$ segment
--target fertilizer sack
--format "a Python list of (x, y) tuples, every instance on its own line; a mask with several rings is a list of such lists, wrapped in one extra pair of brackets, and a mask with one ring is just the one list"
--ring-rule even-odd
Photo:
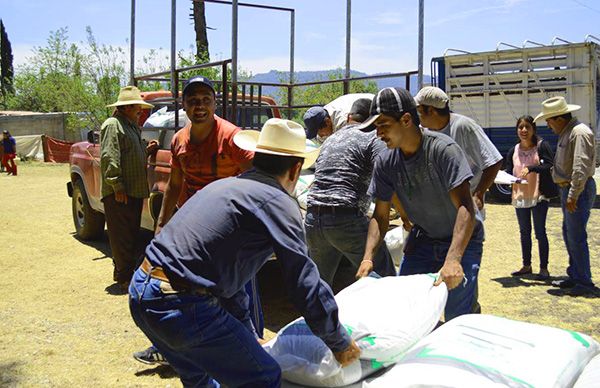
[(588, 336), (576, 332), (492, 316), (471, 314), (458, 317), (445, 324), (424, 338), (412, 347), (399, 362), (383, 375), (363, 384), (363, 388), (393, 388), (423, 386), (463, 387), (572, 387), (584, 367), (600, 350), (598, 342)]
[(342, 368), (331, 351), (320, 338), (316, 337), (302, 318), (295, 320), (279, 331), (278, 335), (264, 346), (266, 351), (280, 364), (284, 379), (302, 386), (327, 387), (338, 387), (356, 382), (378, 370), (397, 362), (408, 349), (420, 339), (432, 331), (439, 320), (446, 303), (447, 291), (445, 284), (434, 287), (435, 275), (413, 275), (409, 276), (376, 278), (363, 278), (340, 292), (336, 297), (339, 308), (339, 319), (361, 350), (361, 358), (349, 366)]
[[(167, 107), (164, 107), (150, 115), (143, 125), (144, 128), (175, 128), (175, 111), (167, 111)], [(180, 109), (178, 114), (179, 122), (179, 126), (182, 127), (188, 124), (189, 120), (184, 110)]]
[(573, 388), (596, 388), (600, 387), (600, 354), (592, 359), (585, 367), (578, 379)]

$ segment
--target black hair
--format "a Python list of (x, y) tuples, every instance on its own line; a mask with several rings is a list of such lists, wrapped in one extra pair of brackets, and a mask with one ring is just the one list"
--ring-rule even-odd
[(409, 113), (415, 126), (419, 127), (420, 123), (420, 120), (416, 108), (401, 112), (389, 112), (383, 113), (386, 115), (391, 117), (395, 120), (398, 121), (405, 113)]
[(533, 117), (529, 115), (523, 115), (517, 119), (516, 126), (517, 131), (522, 120), (530, 124), (533, 130), (533, 134), (532, 139), (531, 139), (534, 145), (537, 145), (538, 141), (537, 131), (537, 127)]
[(569, 121), (572, 119), (572, 113), (570, 112), (557, 116), (553, 117), (554, 118), (562, 118), (568, 122)]
[(291, 169), (296, 163), (303, 163), (304, 159), (300, 157), (276, 155), (258, 152), (255, 152), (253, 162), (253, 166), (257, 169), (267, 173), (268, 174), (276, 176), (281, 176)]

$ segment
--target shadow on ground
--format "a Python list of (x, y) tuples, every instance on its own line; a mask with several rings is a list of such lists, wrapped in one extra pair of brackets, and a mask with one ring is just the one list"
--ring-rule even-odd
[(0, 363), (0, 386), (4, 387), (13, 386), (19, 386), (20, 379), (22, 366), (22, 363), (17, 361), (13, 361), (11, 362), (6, 362)]
[(160, 378), (167, 379), (179, 377), (177, 373), (171, 366), (167, 365), (161, 365), (151, 368), (142, 370), (135, 373), (136, 376), (151, 376), (158, 375)]
[(556, 278), (550, 278), (546, 280), (542, 280), (536, 279), (536, 274), (532, 274), (519, 277), (510, 276), (494, 278), (490, 280), (497, 282), (501, 284), (503, 288), (527, 287), (540, 286), (551, 286), (552, 280), (556, 280)]

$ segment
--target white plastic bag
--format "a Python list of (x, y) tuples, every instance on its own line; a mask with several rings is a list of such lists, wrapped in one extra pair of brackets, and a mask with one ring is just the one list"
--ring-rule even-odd
[(384, 241), (391, 255), (395, 265), (399, 267), (401, 262), (403, 258), (403, 246), (406, 233), (401, 225), (397, 227), (388, 231), (384, 237)]
[(329, 348), (317, 337), (313, 335), (303, 319), (299, 319), (284, 327), (274, 339), (265, 344), (265, 349), (281, 366), (284, 379), (303, 386), (330, 387), (344, 386), (356, 382), (382, 368), (395, 363), (407, 349), (432, 330), (438, 322), (446, 303), (447, 291), (445, 284), (433, 287), (434, 275), (415, 275), (411, 276), (375, 278), (363, 278), (339, 293), (336, 298), (339, 308), (339, 318), (361, 350), (361, 359), (344, 368), (340, 367)]
[[(163, 107), (152, 114), (148, 118), (143, 125), (144, 128), (173, 128), (175, 125), (175, 111), (167, 111), (167, 107)], [(179, 126), (182, 127), (188, 124), (189, 120), (184, 110), (180, 109), (178, 114), (179, 118)]]
[(487, 315), (472, 314), (458, 317), (445, 324), (413, 346), (399, 362), (383, 375), (364, 383), (364, 388), (393, 388), (422, 386), (465, 387), (567, 387), (572, 386), (584, 367), (594, 355), (600, 351), (600, 344), (590, 337), (576, 332)]

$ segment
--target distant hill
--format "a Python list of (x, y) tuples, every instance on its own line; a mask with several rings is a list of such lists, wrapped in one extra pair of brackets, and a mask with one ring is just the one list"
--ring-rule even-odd
[[(344, 70), (337, 70), (305, 71), (295, 72), (296, 82), (307, 82), (321, 80), (327, 80), (330, 73), (340, 73)], [(267, 73), (262, 73), (252, 76), (249, 80), (254, 82), (275, 83), (286, 82), (289, 78), (289, 72), (281, 72), (272, 70)], [(402, 76), (401, 78), (386, 78), (375, 80), (379, 89), (387, 87), (406, 87), (405, 80)], [(281, 88), (269, 86), (265, 86), (262, 90), (262, 94), (278, 98), (278, 92)], [(415, 75), (410, 77), (410, 91), (414, 96), (418, 91), (417, 76)], [(360, 77), (367, 76), (368, 74), (352, 70), (351, 77)], [(424, 83), (427, 84), (431, 83), (431, 75), (423, 75)], [(377, 73), (376, 75), (387, 73)]]

